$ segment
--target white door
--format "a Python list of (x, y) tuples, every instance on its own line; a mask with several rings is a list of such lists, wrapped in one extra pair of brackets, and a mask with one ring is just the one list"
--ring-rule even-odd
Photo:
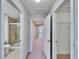
[(44, 32), (45, 30), (44, 35), (44, 52), (47, 58), (48, 59), (50, 59), (50, 15), (48, 15), (45, 20), (44, 23)]

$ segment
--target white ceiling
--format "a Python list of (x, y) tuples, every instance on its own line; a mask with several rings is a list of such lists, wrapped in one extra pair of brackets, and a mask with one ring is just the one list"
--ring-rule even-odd
[(23, 4), (26, 10), (27, 10), (30, 15), (36, 15), (34, 16), (39, 15), (47, 15), (50, 10), (50, 9), (52, 6), (55, 0), (41, 0), (40, 3), (36, 3), (35, 0), (21, 0), (21, 1)]
[(68, 12), (69, 14), (70, 10), (70, 6), (71, 8), (70, 4), (70, 0), (65, 0), (56, 11), (57, 12)]

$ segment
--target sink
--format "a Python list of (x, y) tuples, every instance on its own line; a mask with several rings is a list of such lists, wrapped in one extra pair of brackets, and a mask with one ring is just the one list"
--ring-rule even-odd
[(4, 46), (5, 48), (9, 48), (10, 46), (10, 44), (5, 44)]

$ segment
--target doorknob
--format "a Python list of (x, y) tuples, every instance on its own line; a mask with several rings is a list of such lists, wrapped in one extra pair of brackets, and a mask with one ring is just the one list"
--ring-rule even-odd
[(47, 41), (50, 42), (50, 40)]
[(58, 41), (55, 42), (58, 43)]
[(21, 42), (21, 40), (18, 41)]

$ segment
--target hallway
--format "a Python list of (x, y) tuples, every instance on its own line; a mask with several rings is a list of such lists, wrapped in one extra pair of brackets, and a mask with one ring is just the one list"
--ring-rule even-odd
[(77, 1), (75, 0), (1, 0), (0, 13), (1, 11), (1, 23), (0, 27), (1, 32), (0, 39), (0, 59), (74, 59), (78, 59), (77, 57), (78, 53), (76, 52), (78, 52), (77, 48), (78, 50), (77, 30), (77, 13), (75, 9), (77, 9), (77, 6), (75, 5)]
[(27, 57), (27, 59), (46, 59), (46, 57), (43, 51), (43, 44), (44, 40), (39, 38), (40, 39), (35, 39), (33, 43), (33, 50)]

